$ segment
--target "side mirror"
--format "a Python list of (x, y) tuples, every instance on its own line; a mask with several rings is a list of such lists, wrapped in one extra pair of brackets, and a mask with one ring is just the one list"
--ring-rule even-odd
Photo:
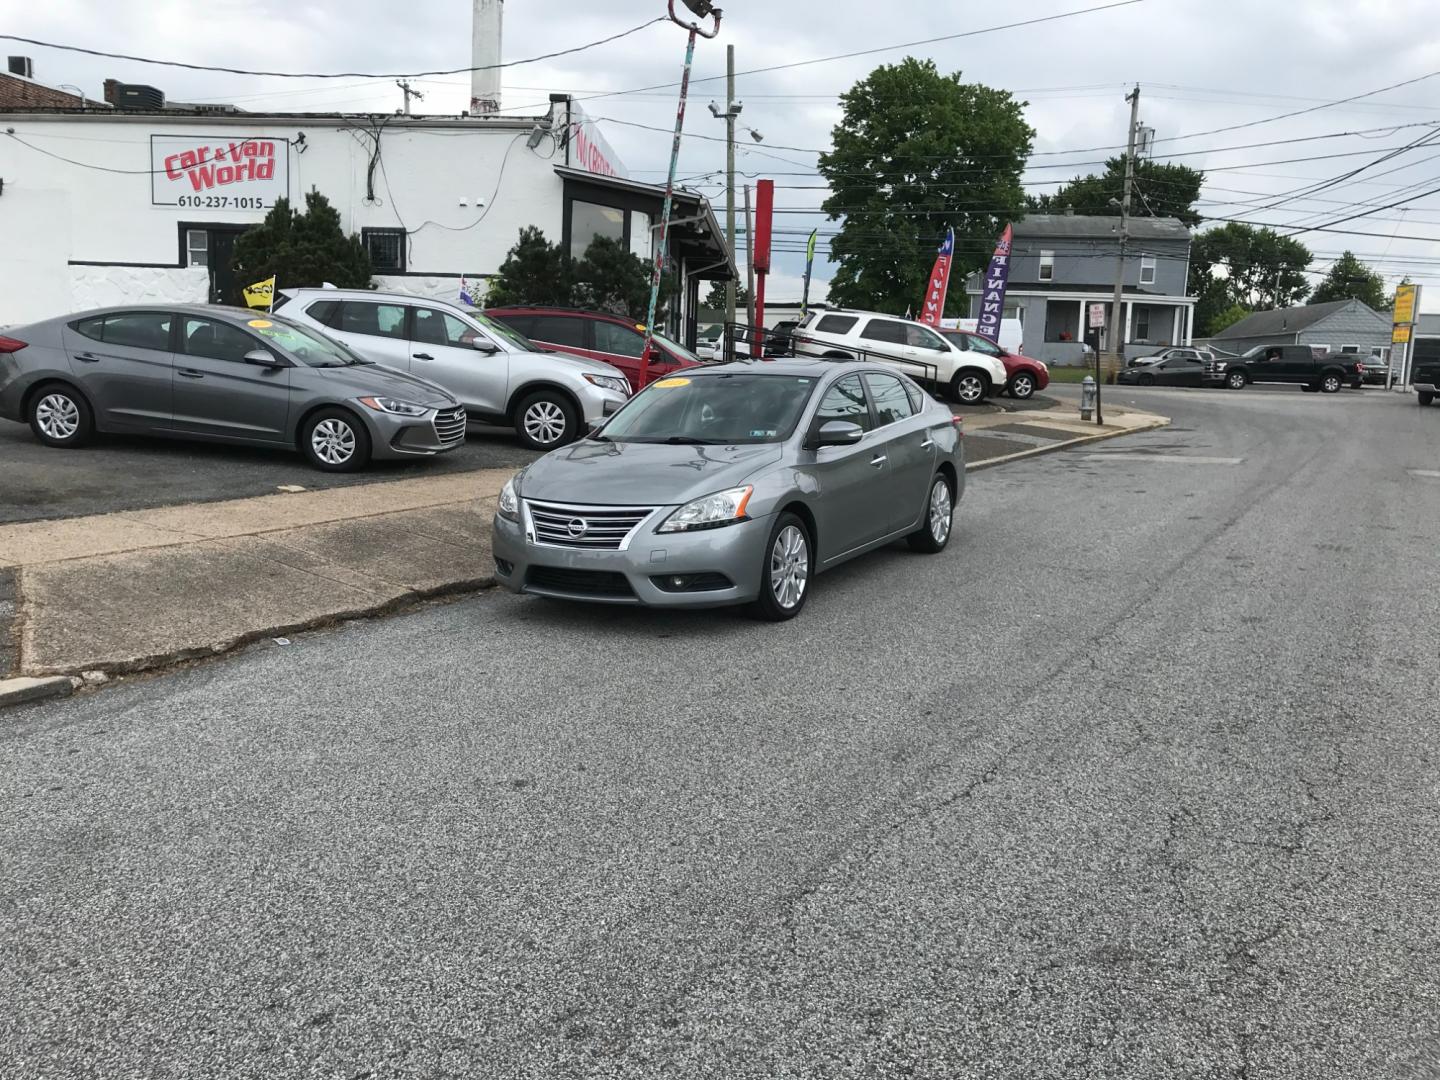
[(836, 446), (851, 446), (859, 443), (863, 437), (864, 432), (860, 425), (848, 421), (834, 420), (824, 423), (818, 430), (814, 442), (817, 447)]
[(471, 340), (470, 344), (473, 349), (488, 355), (493, 355), (499, 351), (499, 347), (489, 340), (477, 337)]
[(246, 353), (243, 358), (244, 363), (255, 366), (273, 369), (287, 368), (291, 366), (288, 361), (283, 360), (266, 350), (258, 349)]

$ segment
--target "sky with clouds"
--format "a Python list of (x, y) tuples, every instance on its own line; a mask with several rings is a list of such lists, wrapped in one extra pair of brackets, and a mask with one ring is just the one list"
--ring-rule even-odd
[[(742, 125), (764, 134), (760, 143), (741, 133), (738, 166), (747, 181), (770, 175), (778, 182), (777, 207), (808, 211), (825, 198), (812, 150), (824, 147), (841, 116), (837, 96), (876, 66), (910, 54), (932, 58), (943, 71), (1015, 92), (1037, 134), (1026, 186), (1037, 193), (1090, 168), (1124, 138), (1129, 86), (1142, 86), (1141, 120), (1156, 131), (1156, 159), (1174, 160), (1208, 172), (1202, 213), (1276, 225), (1321, 224), (1365, 210), (1372, 213), (1334, 226), (1364, 234), (1302, 233), (1321, 271), (1344, 249), (1353, 250), (1394, 282), (1405, 274), (1428, 286), (1424, 309), (1440, 312), (1440, 192), (1440, 142), (1407, 152), (1313, 195), (1266, 209), (1276, 199), (1349, 172), (1440, 126), (1440, 38), (1430, 0), (1139, 0), (1118, 7), (1032, 25), (738, 77)], [(206, 0), (157, 0), (141, 5), (84, 0), (0, 0), (0, 31), (33, 38), (192, 63), (289, 71), (411, 72), (469, 64), (471, 0)], [(679, 175), (723, 206), (724, 126), (704, 106), (724, 96), (725, 45), (734, 45), (739, 73), (978, 30), (1096, 6), (1108, 0), (1042, 0), (1006, 5), (950, 0), (729, 0), (718, 39), (698, 43), (687, 128), (682, 152)], [(577, 95), (636, 179), (664, 182), (676, 89), (623, 92), (678, 82), (686, 35), (675, 25), (658, 24), (596, 49), (504, 71), (503, 111), (539, 114), (553, 90)], [(395, 111), (402, 99), (392, 79), (285, 80), (191, 71), (95, 58), (6, 41), (5, 52), (32, 55), (38, 81), (76, 84), (95, 97), (105, 76), (161, 86), (171, 100), (228, 101), (255, 111)], [(503, 59), (512, 62), (604, 38), (664, 13), (663, 0), (507, 0)], [(457, 113), (469, 103), (468, 75), (420, 79), (417, 112)], [(771, 295), (797, 293), (803, 255), (782, 254)], [(825, 219), (802, 212), (779, 215), (775, 224), (799, 237)], [(1352, 102), (1330, 103), (1433, 73), (1435, 77)], [(834, 271), (821, 261), (818, 280)]]

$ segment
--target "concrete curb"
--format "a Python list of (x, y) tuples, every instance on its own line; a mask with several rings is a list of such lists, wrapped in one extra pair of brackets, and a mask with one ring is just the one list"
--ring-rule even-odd
[(22, 677), (0, 680), (0, 707), (23, 704), (50, 698), (70, 695), (75, 688), (69, 676), (53, 676), (40, 678)]
[[(1140, 426), (1079, 437), (1067, 440), (1059, 441), (1050, 446), (1036, 447), (997, 457), (974, 462), (967, 462), (966, 467), (967, 472), (980, 470), (1017, 460), (1051, 453), (1067, 448), (1087, 443), (1101, 441), (1145, 431), (1154, 430), (1168, 426), (1171, 422), (1170, 418), (1159, 417)], [(975, 433), (981, 434), (981, 429)]]

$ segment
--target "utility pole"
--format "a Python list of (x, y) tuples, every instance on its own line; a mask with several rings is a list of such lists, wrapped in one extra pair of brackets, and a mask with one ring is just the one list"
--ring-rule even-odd
[[(727, 86), (726, 105), (723, 112), (713, 100), (709, 106), (713, 116), (726, 122), (727, 167), (726, 176), (726, 233), (728, 250), (738, 266), (736, 255), (735, 154), (735, 136), (736, 120), (743, 110), (743, 104), (735, 101), (734, 45), (728, 45), (727, 50)], [(730, 279), (726, 284), (726, 309), (725, 322), (727, 327), (735, 324), (737, 303), (736, 282)]]
[(1125, 100), (1130, 103), (1131, 108), (1122, 198), (1120, 202), (1121, 217), (1119, 257), (1115, 282), (1112, 315), (1112, 351), (1116, 358), (1117, 370), (1124, 368), (1124, 349), (1127, 326), (1123, 314), (1123, 295), (1125, 280), (1125, 264), (1128, 239), (1128, 225), (1133, 187), (1140, 93), (1138, 82)]
[(408, 80), (396, 80), (396, 85), (401, 89), (404, 96), (404, 115), (411, 116), (411, 98), (418, 100), (423, 100), (423, 93), (412, 88)]

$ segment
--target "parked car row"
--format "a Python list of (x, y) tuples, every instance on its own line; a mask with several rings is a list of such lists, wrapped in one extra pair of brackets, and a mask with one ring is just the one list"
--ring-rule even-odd
[(1356, 354), (1332, 353), (1318, 354), (1307, 345), (1272, 345), (1256, 347), (1236, 358), (1213, 358), (1205, 362), (1201, 385), (1222, 386), (1237, 390), (1253, 383), (1276, 383), (1298, 385), (1310, 392), (1336, 393), (1347, 385), (1358, 390), (1363, 384), (1365, 365)]

